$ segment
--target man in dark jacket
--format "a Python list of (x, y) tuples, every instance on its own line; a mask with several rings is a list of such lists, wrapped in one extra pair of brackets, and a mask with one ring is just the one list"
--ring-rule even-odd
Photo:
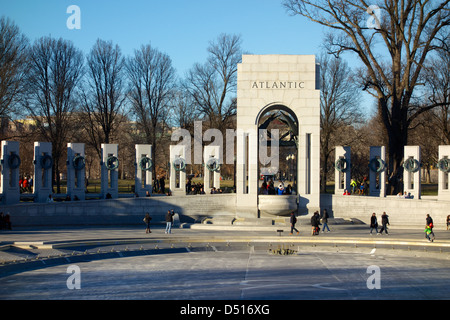
[(372, 234), (373, 229), (375, 229), (377, 234), (379, 234), (378, 230), (378, 226), (376, 214), (374, 212), (371, 217), (370, 228), (370, 232), (371, 236)]
[(298, 236), (299, 232), (295, 227), (295, 225), (297, 221), (297, 219), (294, 212), (291, 212), (290, 222), (291, 226), (291, 230), (290, 235), (294, 235), (293, 234), (294, 229), (297, 233)]
[(328, 220), (329, 216), (327, 211), (325, 208), (323, 211), (322, 217), (321, 217), (323, 225), (322, 232), (326, 231), (325, 230), (326, 227), (327, 229), (327, 231), (330, 232), (330, 230), (328, 226)]
[(388, 216), (385, 211), (384, 213), (383, 211), (382, 218), (382, 226), (380, 230), (380, 234), (382, 234), (384, 230), (387, 235), (388, 233), (387, 225), (390, 225), (389, 221)]

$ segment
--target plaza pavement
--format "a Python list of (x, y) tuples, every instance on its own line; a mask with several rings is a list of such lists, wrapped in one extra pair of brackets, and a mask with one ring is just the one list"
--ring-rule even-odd
[(171, 248), (180, 247), (184, 248), (194, 245), (208, 248), (214, 244), (226, 246), (232, 244), (266, 246), (268, 250), (273, 246), (294, 245), (333, 247), (343, 246), (356, 248), (361, 247), (384, 248), (450, 253), (450, 232), (442, 227), (434, 229), (436, 237), (435, 242), (430, 242), (425, 239), (425, 234), (423, 228), (389, 227), (389, 235), (370, 234), (368, 225), (362, 224), (330, 224), (331, 232), (322, 232), (317, 236), (311, 236), (311, 226), (304, 224), (295, 226), (301, 233), (290, 235), (290, 228), (286, 226), (224, 226), (193, 224), (173, 228), (171, 234), (165, 234), (164, 226), (153, 226), (150, 234), (145, 234), (145, 226), (117, 226), (63, 227), (58, 228), (46, 227), (26, 227), (0, 231), (0, 278), (2, 265), (9, 265), (29, 261), (33, 257), (42, 258), (61, 257), (69, 252), (73, 254), (90, 253), (90, 248), (96, 248), (97, 252), (101, 252), (100, 248), (109, 247), (112, 251), (125, 250), (131, 250), (131, 247), (138, 248)]
[[(310, 226), (302, 224), (297, 226), (301, 235), (289, 235), (289, 227), (216, 226), (210, 225), (185, 225), (181, 228), (174, 228), (172, 234), (165, 234), (163, 226), (153, 226), (151, 234), (145, 234), (145, 226), (38, 228), (18, 228), (10, 231), (0, 230), (0, 300), (204, 300), (258, 300), (387, 299), (425, 300), (432, 299), (448, 299), (450, 246), (450, 230), (435, 229), (436, 241), (431, 243), (426, 240), (422, 229), (391, 227), (388, 235), (369, 235), (369, 226), (357, 224), (330, 225), (331, 232), (310, 236)], [(375, 264), (382, 269), (382, 290), (370, 290), (366, 287), (367, 267)], [(82, 290), (69, 290), (66, 286), (68, 267), (75, 265), (82, 269)], [(175, 314), (180, 312), (180, 308), (173, 308)], [(275, 311), (271, 304), (271, 315)]]

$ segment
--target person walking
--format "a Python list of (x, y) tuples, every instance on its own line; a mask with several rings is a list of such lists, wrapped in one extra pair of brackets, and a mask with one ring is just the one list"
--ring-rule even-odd
[(325, 228), (327, 228), (327, 232), (330, 232), (330, 230), (327, 223), (328, 223), (328, 220), (329, 216), (326, 209), (324, 209), (322, 215), (322, 219), (321, 217), (323, 225), (322, 232), (326, 231), (325, 230)]
[(148, 211), (145, 216), (143, 222), (144, 220), (144, 224), (145, 222), (147, 226), (146, 230), (146, 234), (151, 233), (150, 226), (150, 222), (152, 219), (149, 214)]
[(317, 211), (316, 211), (311, 218), (312, 234), (312, 236), (317, 235), (319, 235), (319, 215)]
[(290, 235), (294, 235), (293, 234), (294, 229), (297, 233), (297, 235), (299, 235), (299, 231), (295, 228), (295, 225), (297, 221), (297, 219), (294, 212), (291, 212), (290, 222), (291, 224), (291, 230)]
[(448, 215), (447, 218), (446, 222), (447, 226), (447, 230), (449, 230), (450, 224), (450, 215)]
[[(432, 239), (433, 242), (435, 238), (435, 235), (433, 231), (434, 226), (433, 221), (433, 220), (429, 214), (427, 214), (426, 219), (426, 227), (430, 229), (430, 231), (429, 235), (433, 237), (433, 241)], [(428, 238), (429, 240), (429, 236), (426, 236)], [(428, 233), (426, 234), (428, 235)]]
[(353, 195), (356, 194), (357, 182), (353, 179), (351, 179), (351, 181), (350, 185), (352, 189), (352, 193)]
[(371, 217), (370, 228), (370, 235), (372, 235), (373, 228), (374, 229), (375, 229), (377, 234), (379, 234), (378, 229), (378, 225), (377, 218), (375, 213), (373, 213)]
[(380, 230), (380, 234), (382, 234), (384, 230), (387, 235), (388, 235), (388, 232), (387, 225), (390, 225), (388, 216), (385, 211), (384, 213), (383, 211), (382, 218), (382, 226)]
[(426, 225), (425, 234), (425, 235), (429, 242), (433, 242), (434, 240), (434, 234), (432, 239), (432, 231), (431, 227), (427, 226)]
[(173, 210), (168, 210), (168, 211), (165, 217), (166, 223), (165, 235), (166, 234), (171, 234), (171, 230), (173, 221), (173, 217), (174, 215)]

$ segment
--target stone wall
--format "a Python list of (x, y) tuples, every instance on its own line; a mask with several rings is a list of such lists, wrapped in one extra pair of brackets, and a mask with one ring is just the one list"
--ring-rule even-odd
[(430, 214), (437, 228), (446, 228), (446, 218), (450, 213), (448, 209), (450, 206), (450, 201), (438, 201), (436, 197), (431, 197), (423, 196), (421, 200), (413, 199), (405, 199), (394, 196), (388, 196), (384, 198), (361, 196), (353, 196), (333, 195), (321, 194), (321, 209), (327, 209), (335, 217), (347, 219), (357, 219), (367, 224), (370, 222), (371, 215), (375, 212), (378, 218), (378, 221), (381, 226), (381, 216), (385, 211), (390, 218), (390, 223), (392, 227), (425, 227), (426, 214)]
[[(146, 212), (150, 213), (153, 218), (152, 223), (164, 223), (167, 210), (172, 209), (179, 214), (181, 223), (188, 223), (199, 222), (206, 217), (214, 217), (231, 222), (236, 215), (236, 194), (219, 194), (217, 195), (205, 195), (172, 197), (158, 196), (147, 198), (138, 198), (78, 201), (74, 202), (57, 202), (49, 204), (27, 203), (0, 207), (0, 212), (10, 213), (13, 226), (72, 226), (95, 225), (136, 225), (143, 224), (142, 220)], [(367, 224), (370, 220), (371, 213), (375, 212), (379, 218), (384, 211), (390, 216), (391, 227), (421, 227), (425, 225), (425, 219), (427, 212), (431, 215), (437, 227), (441, 229), (446, 227), (445, 222), (449, 213), (450, 202), (444, 201), (437, 201), (436, 197), (425, 197), (420, 200), (391, 197), (382, 198), (359, 196), (339, 196), (323, 194), (321, 198), (321, 208), (326, 209), (336, 218), (359, 220)], [(299, 216), (300, 223), (309, 223), (309, 216)]]
[(218, 195), (206, 195), (171, 197), (157, 196), (147, 198), (139, 198), (59, 202), (55, 202), (50, 204), (28, 203), (0, 207), (0, 212), (10, 213), (13, 226), (71, 226), (94, 225), (136, 225), (141, 224), (145, 213), (149, 212), (152, 217), (152, 224), (165, 223), (165, 214), (172, 209), (179, 214), (181, 222), (191, 223), (208, 216), (235, 216), (235, 203), (236, 199), (234, 194), (222, 194)]

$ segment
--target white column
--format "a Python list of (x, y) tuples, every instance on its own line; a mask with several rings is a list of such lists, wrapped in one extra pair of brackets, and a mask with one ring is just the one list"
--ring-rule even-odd
[(118, 144), (101, 144), (102, 151), (101, 174), (101, 193), (103, 198), (106, 198), (108, 194), (113, 198), (118, 198), (118, 169), (119, 165), (118, 152)]
[(0, 194), (2, 194), (3, 201), (2, 202), (7, 205), (12, 204), (20, 203), (19, 166), (20, 168), (20, 146), (19, 142), (7, 141), (2, 141), (1, 146), (1, 179)]
[(47, 142), (34, 142), (34, 164), (35, 166), (33, 182), (34, 186), (35, 202), (43, 203), (47, 201), (50, 195), (52, 195), (52, 169), (53, 165), (52, 150), (52, 144)]
[(67, 148), (67, 193), (73, 201), (76, 197), (80, 200), (85, 200), (85, 144), (81, 143), (68, 143)]
[(247, 172), (246, 174), (248, 164), (247, 163), (247, 152), (248, 148), (247, 141), (247, 135), (244, 130), (238, 129), (237, 132), (237, 143), (236, 166), (236, 193), (239, 195), (247, 193), (246, 183), (247, 179)]
[[(209, 162), (215, 161), (216, 164), (220, 166), (223, 162), (220, 156), (220, 146), (204, 146), (204, 156), (203, 160), (204, 166), (204, 189), (205, 193), (210, 194), (210, 189), (214, 187), (214, 188), (219, 189), (220, 187), (220, 167), (215, 171), (209, 171), (208, 166)], [(213, 177), (213, 184), (211, 187), (210, 181), (210, 177), (212, 173)]]
[(420, 146), (405, 146), (404, 153), (404, 174), (403, 178), (404, 186), (404, 192), (414, 197), (414, 199), (421, 199), (421, 169), (420, 165), (421, 161), (421, 151)]
[(450, 200), (450, 179), (449, 181), (450, 175), (450, 146), (439, 146), (439, 164), (438, 162), (439, 175), (438, 200)]
[(386, 162), (385, 147), (383, 146), (370, 147), (370, 158), (369, 167), (370, 175), (369, 173), (370, 187), (370, 196), (381, 197), (386, 197)]
[[(187, 150), (186, 146), (180, 145), (173, 146), (173, 144), (170, 148), (170, 190), (174, 196), (177, 195), (179, 196), (186, 195), (186, 170), (185, 166), (187, 165), (186, 160), (186, 150)], [(175, 166), (175, 164), (178, 164), (178, 170)], [(177, 175), (178, 177), (178, 186), (177, 183)]]
[(236, 184), (237, 195), (236, 196), (236, 216), (242, 218), (252, 218), (257, 217), (258, 213), (258, 161), (258, 137), (256, 131), (256, 127), (244, 130), (242, 129), (237, 129), (237, 161)]
[(140, 197), (145, 197), (147, 192), (152, 195), (153, 183), (153, 178), (152, 169), (153, 165), (152, 152), (152, 145), (135, 145), (136, 153), (136, 163), (135, 186), (135, 193)]
[(258, 135), (256, 127), (254, 131), (253, 129), (248, 136), (248, 159), (249, 163), (248, 172), (248, 193), (255, 196), (255, 202), (257, 201), (258, 189), (258, 183), (259, 179), (258, 174), (259, 153), (258, 148)]
[[(351, 174), (351, 147), (336, 146), (335, 153), (335, 164), (336, 168), (335, 171), (335, 195), (342, 195), (346, 189), (347, 190), (350, 191)], [(339, 163), (341, 166), (340, 171), (338, 168)]]

